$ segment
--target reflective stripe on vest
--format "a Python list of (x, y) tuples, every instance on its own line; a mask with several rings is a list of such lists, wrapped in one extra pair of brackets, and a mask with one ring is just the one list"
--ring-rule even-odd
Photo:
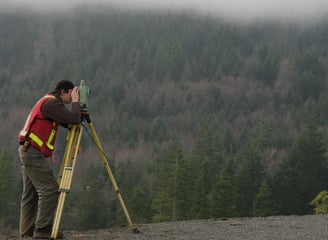
[(54, 150), (54, 146), (52, 145), (51, 144), (52, 141), (56, 133), (57, 132), (53, 129), (50, 134), (50, 135), (46, 144), (47, 146), (50, 150)]
[(33, 133), (30, 133), (29, 136), (39, 147), (42, 147), (43, 143), (43, 141), (37, 136)]

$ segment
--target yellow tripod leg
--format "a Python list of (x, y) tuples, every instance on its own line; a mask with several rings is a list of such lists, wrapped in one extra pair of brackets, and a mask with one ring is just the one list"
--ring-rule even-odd
[(125, 215), (128, 222), (129, 226), (133, 233), (138, 233), (139, 231), (134, 225), (132, 222), (124, 202), (117, 184), (112, 172), (108, 163), (108, 161), (105, 155), (94, 127), (92, 123), (93, 122), (88, 122), (88, 125), (91, 131), (92, 138), (93, 138), (97, 146), (98, 151), (100, 155), (105, 168), (113, 186), (114, 190), (116, 193), (120, 203)]
[(65, 200), (67, 194), (70, 190), (73, 174), (77, 157), (79, 150), (80, 142), (83, 131), (83, 129), (80, 124), (78, 125), (73, 125), (69, 131), (67, 135), (67, 143), (64, 156), (59, 175), (58, 179), (59, 189), (59, 194), (58, 203), (55, 215), (52, 231), (51, 238), (56, 239), (58, 231)]

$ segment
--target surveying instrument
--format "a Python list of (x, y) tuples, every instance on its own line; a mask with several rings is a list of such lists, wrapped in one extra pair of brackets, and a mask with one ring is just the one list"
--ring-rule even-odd
[(138, 229), (134, 226), (132, 222), (124, 202), (117, 184), (110, 167), (106, 156), (101, 145), (88, 112), (88, 104), (87, 97), (89, 93), (89, 88), (85, 84), (84, 80), (81, 80), (79, 88), (79, 101), (81, 108), (81, 120), (80, 124), (75, 124), (70, 126), (66, 139), (67, 142), (63, 159), (58, 177), (59, 190), (59, 194), (58, 203), (55, 215), (54, 222), (52, 230), (51, 239), (56, 239), (66, 196), (70, 191), (73, 174), (76, 162), (80, 147), (80, 143), (83, 132), (83, 128), (86, 128), (88, 130), (85, 123), (87, 123), (93, 139), (96, 145), (102, 161), (113, 187), (129, 225), (133, 233), (139, 233)]

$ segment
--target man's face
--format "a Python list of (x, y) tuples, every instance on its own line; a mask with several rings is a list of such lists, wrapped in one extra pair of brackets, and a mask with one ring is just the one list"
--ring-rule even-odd
[(66, 104), (68, 104), (72, 102), (71, 93), (72, 93), (72, 89), (69, 89), (68, 92), (65, 92), (63, 89), (61, 93), (61, 94), (60, 98), (61, 96), (62, 101)]

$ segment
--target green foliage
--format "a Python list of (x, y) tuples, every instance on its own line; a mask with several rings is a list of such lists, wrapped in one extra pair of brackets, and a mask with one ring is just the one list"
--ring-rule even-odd
[(194, 145), (192, 149), (191, 158), (192, 163), (195, 170), (197, 170), (192, 174), (199, 175), (200, 173), (200, 166), (205, 160), (208, 170), (208, 179), (210, 185), (214, 184), (215, 179), (217, 175), (217, 172), (220, 168), (223, 163), (223, 158), (224, 152), (222, 149), (222, 145), (220, 141), (216, 127), (216, 123), (212, 123), (209, 121), (205, 121), (207, 122), (201, 124), (194, 141)]
[(253, 202), (260, 188), (261, 183), (264, 175), (263, 168), (261, 162), (261, 158), (259, 154), (258, 147), (256, 144), (249, 143), (241, 153), (238, 160), (239, 164), (238, 168), (236, 172), (236, 187), (238, 195), (237, 208), (241, 216), (247, 216), (251, 215), (252, 208)]
[(177, 205), (178, 197), (181, 193), (178, 193), (178, 185), (181, 191), (180, 179), (181, 175), (180, 176), (179, 171), (183, 157), (183, 153), (180, 144), (175, 141), (170, 144), (165, 152), (164, 156), (161, 160), (160, 164), (159, 183), (153, 200), (153, 204), (152, 208), (154, 209), (155, 213), (153, 217), (153, 221), (166, 221), (175, 220), (178, 218), (177, 213)]
[(151, 222), (151, 220), (153, 212), (151, 207), (152, 205), (152, 201), (150, 193), (147, 188), (146, 190), (147, 184), (143, 183), (136, 189), (132, 199), (132, 201), (130, 205), (129, 211), (132, 217), (136, 222), (141, 223), (146, 223)]
[(315, 207), (314, 210), (315, 214), (327, 214), (328, 212), (328, 191), (326, 190), (322, 190), (311, 202), (311, 206)]
[(126, 96), (124, 95), (126, 95), (125, 91), (126, 91), (122, 82), (121, 81), (114, 83), (109, 89), (109, 97), (110, 97), (112, 102), (118, 107), (122, 101), (123, 101)]
[(200, 170), (196, 181), (195, 192), (195, 205), (194, 209), (196, 218), (200, 219), (207, 218), (210, 216), (211, 210), (211, 206), (210, 201), (211, 203), (210, 195), (211, 191), (211, 187), (210, 183), (211, 183), (209, 172), (209, 162), (206, 158), (201, 162), (200, 166)]
[(76, 228), (86, 230), (104, 228), (108, 225), (107, 218), (110, 210), (108, 204), (104, 201), (107, 199), (105, 198), (109, 190), (109, 186), (105, 185), (109, 183), (109, 180), (105, 179), (104, 171), (102, 168), (91, 165), (84, 176), (82, 186), (81, 192), (79, 194), (78, 205), (78, 209), (83, 209), (83, 211), (79, 211), (76, 216), (77, 222)]
[(192, 182), (193, 177), (191, 167), (189, 162), (184, 158), (179, 162), (177, 173), (177, 177), (176, 200), (176, 219), (178, 220), (182, 220), (189, 219), (193, 216), (193, 212), (191, 206), (194, 199), (195, 194), (194, 190), (193, 181)]
[(268, 185), (265, 180), (262, 183), (259, 193), (256, 195), (253, 203), (253, 207), (252, 212), (254, 216), (270, 216), (275, 214), (274, 207), (271, 194), (269, 189)]
[(328, 171), (326, 162), (327, 162), (325, 145), (325, 141), (322, 134), (315, 126), (310, 124), (297, 139), (290, 151), (287, 159), (281, 163), (273, 177), (272, 184), (272, 191), (273, 197), (277, 205), (278, 214), (307, 214), (311, 213), (310, 203), (314, 196), (323, 189), (327, 188), (327, 177)]
[(155, 212), (153, 216), (152, 217), (152, 222), (171, 221), (172, 221), (172, 214), (173, 216), (172, 209), (173, 211), (172, 205), (173, 205), (171, 197), (169, 196), (167, 192), (163, 191), (158, 191), (155, 196), (152, 203), (152, 210), (153, 208)]
[(0, 200), (0, 229), (13, 228), (17, 228), (18, 226), (20, 195), (19, 178), (15, 177), (12, 157), (10, 155), (7, 150), (0, 151), (0, 193), (1, 191)]
[(324, 81), (325, 72), (323, 64), (321, 63), (319, 54), (312, 48), (308, 49), (295, 60), (295, 75), (293, 79), (292, 78), (291, 98), (298, 103), (302, 103), (309, 98), (318, 99), (320, 95), (325, 89), (325, 79)]
[(234, 175), (234, 170), (235, 168), (233, 158), (229, 158), (224, 165), (221, 171), (220, 171), (218, 179), (214, 189), (212, 204), (212, 211), (214, 217), (234, 217), (238, 216), (237, 205), (236, 207), (237, 199), (237, 193), (235, 188)]

